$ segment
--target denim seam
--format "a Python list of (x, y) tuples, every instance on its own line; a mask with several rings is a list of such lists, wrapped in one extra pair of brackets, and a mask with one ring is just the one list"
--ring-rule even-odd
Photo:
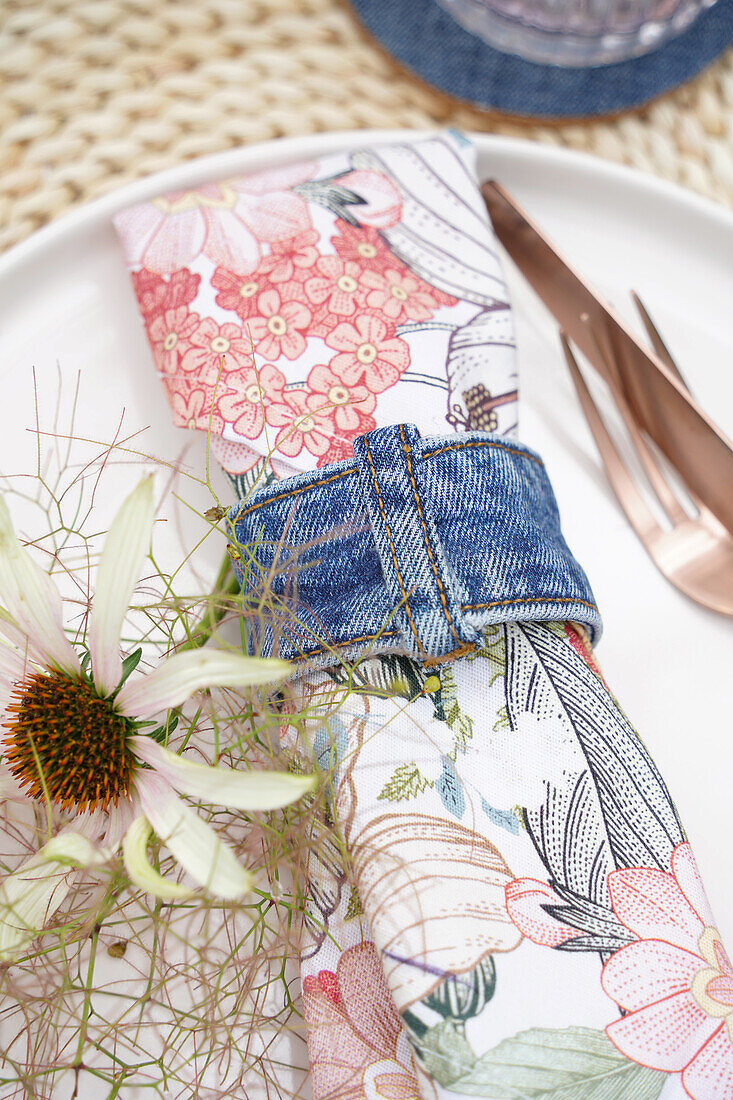
[(266, 500), (254, 504), (238, 513), (232, 522), (236, 523), (250, 513), (274, 503), (309, 491), (318, 489), (336, 480), (356, 473), (356, 468), (353, 466), (328, 477), (308, 485), (292, 489), (277, 495), (269, 496)]
[[(233, 524), (255, 511), (269, 505), (312, 490), (316, 490), (334, 481), (348, 476), (357, 472), (356, 466), (352, 465), (347, 469), (343, 470), (307, 485), (298, 487), (276, 495), (268, 496), (266, 500), (253, 504), (237, 513), (236, 517), (232, 520)], [(483, 447), (499, 449), (522, 458), (528, 459), (543, 467), (544, 463), (538, 457), (519, 449), (493, 441), (472, 441), (444, 446), (438, 449), (427, 451), (417, 456), (418, 461), (434, 457), (451, 450), (465, 449), (471, 447)]]
[(405, 608), (410, 626), (419, 649), (422, 653), (426, 653), (414, 622), (409, 604), (409, 600), (399, 565), (395, 546), (393, 542), (391, 530), (387, 518), (383, 500), (367, 436), (363, 436), (363, 441), (381, 514), (385, 529), (398, 581), (405, 603)]
[(391, 629), (372, 634), (371, 633), (358, 636), (337, 642), (329, 643), (324, 643), (308, 651), (302, 651), (298, 654), (303, 657), (307, 657), (333, 649), (344, 647), (364, 641), (377, 641), (383, 638), (397, 636), (401, 633), (399, 629)]
[(500, 601), (494, 601), (483, 603), (462, 605), (462, 610), (466, 611), (471, 610), (476, 610), (499, 606), (504, 606), (516, 604), (553, 602), (556, 603), (575, 603), (580, 604), (598, 612), (597, 604), (575, 596), (568, 597), (545, 595), (544, 596), (517, 598), (512, 598)]
[(435, 450), (427, 451), (420, 455), (420, 458), (430, 458), (451, 450), (466, 449), (472, 447), (485, 447), (503, 450), (509, 453), (532, 461), (544, 468), (544, 463), (539, 457), (525, 451), (507, 445), (492, 441), (484, 441), (478, 440), (462, 443), (447, 445)]
[(400, 434), (406, 459), (409, 478), (412, 486), (414, 498), (423, 532), (423, 536), (426, 550), (437, 585), (444, 614), (457, 645), (463, 644), (463, 640), (459, 636), (455, 628), (448, 604), (444, 588), (430, 544), (427, 526), (425, 520), (411, 461), (411, 449), (405, 438), (404, 425), (400, 424)]

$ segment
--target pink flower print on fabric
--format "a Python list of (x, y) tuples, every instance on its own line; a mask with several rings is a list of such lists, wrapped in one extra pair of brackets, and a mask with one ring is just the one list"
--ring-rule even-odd
[(310, 178), (315, 165), (299, 165), (297, 170), (268, 172), (241, 179), (206, 184), (187, 191), (177, 192), (130, 208), (117, 215), (115, 223), (130, 264), (143, 266), (153, 273), (167, 274), (189, 265), (203, 253), (215, 264), (242, 274), (252, 273), (257, 267), (262, 254), (261, 245), (291, 237), (312, 226), (306, 201), (288, 188)]
[(134, 289), (144, 321), (148, 324), (152, 319), (170, 309), (174, 309), (191, 304), (197, 295), (201, 278), (198, 274), (194, 274), (187, 269), (182, 269), (173, 273), (169, 280), (163, 279), (160, 275), (143, 268), (131, 274)]
[(439, 303), (431, 288), (421, 280), (404, 269), (389, 268), (383, 273), (365, 271), (363, 278), (363, 283), (366, 290), (366, 305), (379, 312), (395, 324), (408, 321), (418, 322), (431, 319)]
[(148, 333), (157, 369), (163, 374), (174, 374), (178, 371), (181, 358), (190, 347), (190, 338), (200, 323), (199, 315), (188, 310), (185, 306), (174, 309), (168, 309), (163, 313), (156, 314), (148, 324)]
[(203, 318), (190, 336), (190, 346), (182, 358), (181, 367), (183, 371), (192, 374), (202, 383), (210, 387), (216, 386), (220, 379), (232, 372), (240, 371), (254, 366), (250, 340), (239, 325), (228, 323), (219, 326), (213, 318)]
[(266, 359), (273, 360), (283, 356), (291, 360), (298, 358), (306, 348), (306, 335), (311, 319), (311, 311), (296, 294), (295, 288), (299, 284), (289, 284), (287, 290), (279, 291), (273, 288), (265, 291), (258, 298), (257, 307), (258, 313), (249, 319), (247, 327), (257, 353)]
[(226, 380), (227, 390), (219, 397), (218, 408), (221, 417), (240, 436), (251, 439), (259, 437), (263, 430), (265, 422), (265, 409), (267, 405), (284, 400), (283, 393), (286, 382), (284, 375), (272, 364), (264, 364), (261, 368), (249, 367), (231, 374)]
[(377, 228), (387, 228), (396, 224), (400, 220), (402, 211), (402, 201), (400, 192), (391, 179), (382, 173), (369, 169), (357, 169), (339, 177), (338, 184), (354, 193), (363, 201), (351, 209), (360, 224)]
[(531, 878), (522, 878), (511, 881), (505, 888), (507, 910), (512, 921), (523, 936), (542, 946), (556, 947), (575, 937), (583, 935), (580, 931), (550, 916), (545, 906), (562, 906), (562, 899), (544, 882)]
[(376, 949), (370, 942), (349, 948), (341, 954), (335, 972), (324, 970), (303, 979), (303, 1003), (308, 1026), (308, 1046), (313, 1082), (313, 1093), (321, 1100), (417, 1100), (421, 1097), (401, 1023), (393, 1003)]
[(217, 268), (211, 279), (211, 284), (218, 292), (215, 299), (217, 305), (224, 309), (234, 312), (244, 321), (258, 314), (258, 298), (270, 286), (269, 279), (258, 271), (247, 275), (242, 275), (224, 268)]
[(410, 353), (408, 343), (394, 335), (394, 327), (375, 314), (365, 313), (355, 317), (354, 323), (344, 322), (336, 327), (325, 339), (327, 346), (339, 352), (329, 363), (330, 369), (348, 386), (362, 382), (372, 393), (381, 393), (396, 383), (410, 364)]
[(211, 430), (213, 435), (218, 435), (224, 427), (223, 422), (213, 409), (211, 394), (203, 387), (194, 382), (189, 382), (184, 378), (166, 378), (165, 385), (173, 414), (173, 419), (176, 426), (205, 431)]
[(337, 254), (343, 260), (355, 262), (360, 268), (381, 271), (395, 264), (396, 257), (388, 248), (376, 229), (369, 227), (357, 227), (339, 219), (336, 223), (339, 232), (331, 237), (331, 242)]
[[(336, 427), (340, 432), (350, 436), (354, 436), (370, 429), (373, 422), (369, 414), (376, 408), (376, 396), (363, 385), (348, 385), (325, 365), (317, 365), (310, 372), (307, 382), (309, 393), (307, 400), (308, 406), (314, 411), (324, 410), (331, 416)], [(369, 427), (364, 427), (365, 423), (371, 423)]]
[(632, 868), (613, 872), (608, 878), (613, 908), (618, 918), (639, 939), (613, 954), (602, 971), (602, 987), (627, 1014), (605, 1028), (610, 1039), (627, 1057), (641, 1064), (669, 1072), (681, 1072), (683, 1085), (693, 1100), (729, 1100), (733, 1093), (733, 968), (716, 928), (689, 843), (683, 843), (672, 852), (671, 874), (651, 868)]
[(309, 301), (315, 306), (325, 306), (324, 313), (333, 315), (334, 326), (347, 317), (353, 316), (359, 306), (364, 304), (365, 294), (361, 281), (363, 269), (355, 261), (345, 261), (336, 256), (330, 255), (319, 258), (314, 270), (304, 284), (305, 293)]
[(284, 393), (282, 401), (267, 406), (266, 413), (267, 423), (279, 429), (275, 442), (275, 449), (289, 457), (296, 457), (304, 448), (311, 454), (318, 457), (322, 456), (328, 451), (334, 432), (334, 426), (327, 410), (314, 411), (309, 407), (307, 390), (293, 389)]
[(306, 230), (293, 237), (272, 243), (270, 255), (264, 258), (260, 265), (257, 274), (268, 279), (274, 285), (294, 281), (302, 282), (310, 276), (319, 256), (317, 245), (320, 236), (316, 230)]

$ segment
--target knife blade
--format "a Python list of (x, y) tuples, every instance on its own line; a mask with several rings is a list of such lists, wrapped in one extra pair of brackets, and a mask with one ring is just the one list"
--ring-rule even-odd
[(481, 190), (496, 234), (504, 248), (560, 325), (593, 366), (610, 385), (619, 385), (641, 427), (647, 432), (697, 496), (733, 535), (733, 446), (656, 353), (646, 350), (609, 306), (581, 278), (504, 188), (492, 179), (482, 185)]

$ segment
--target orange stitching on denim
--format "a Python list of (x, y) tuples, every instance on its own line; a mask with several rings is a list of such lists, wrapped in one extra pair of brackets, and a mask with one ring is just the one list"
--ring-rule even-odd
[(425, 651), (418, 634), (411, 613), (408, 596), (406, 591), (400, 570), (390, 528), (387, 517), (369, 445), (367, 439), (363, 437), (364, 444), (375, 488), (381, 514), (387, 535), (399, 585), (405, 602), (405, 608), (412, 631), (419, 649), (424, 653)]
[(250, 507), (238, 513), (233, 522), (235, 524), (248, 514), (270, 504), (308, 491), (317, 489), (327, 484), (356, 472), (356, 467), (352, 465), (347, 469), (339, 472), (317, 482), (286, 491), (277, 495), (267, 498), (261, 502), (250, 506)]
[(444, 655), (424, 658), (423, 663), (426, 667), (431, 667), (461, 658), (470, 652), (474, 652), (478, 648), (477, 644), (471, 643), (464, 643), (456, 649)]
[(537, 597), (517, 598), (512, 598), (500, 601), (493, 601), (485, 603), (462, 605), (462, 610), (475, 610), (513, 604), (538, 603), (551, 602), (574, 603), (581, 604), (593, 610), (598, 611), (597, 605), (591, 602), (578, 597), (542, 596)]
[(404, 425), (400, 424), (399, 428), (404, 452), (406, 456), (408, 472), (423, 532), (424, 541), (429, 560), (436, 580), (444, 613), (455, 641), (460, 646), (462, 642), (455, 629), (448, 605), (446, 595), (430, 545), (427, 526), (425, 522), (415, 478), (413, 472), (410, 449), (405, 437)]
[(377, 641), (382, 638), (388, 637), (392, 637), (401, 633), (396, 628), (388, 631), (382, 631), (377, 634), (367, 634), (359, 636), (339, 642), (329, 643), (322, 643), (314, 649), (306, 651), (300, 651), (298, 655), (301, 657), (308, 657), (319, 652), (324, 652), (333, 649), (343, 647), (363, 641)]
[(538, 457), (526, 452), (495, 441), (488, 441), (479, 440), (460, 443), (445, 446), (436, 450), (424, 452), (420, 458), (427, 458), (436, 456), (450, 450), (463, 449), (471, 447), (486, 447), (504, 450), (510, 453), (530, 460), (544, 468), (544, 462)]

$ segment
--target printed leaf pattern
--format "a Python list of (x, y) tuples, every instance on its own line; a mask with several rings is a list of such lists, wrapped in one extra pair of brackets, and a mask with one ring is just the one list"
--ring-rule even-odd
[(464, 1022), (480, 1014), (494, 994), (496, 986), (496, 967), (492, 956), (488, 955), (469, 974), (451, 975), (421, 1002), (427, 1007), (438, 1013), (446, 1019), (456, 1022)]
[[(610, 1042), (604, 1032), (577, 1027), (562, 1030), (536, 1029), (523, 1032), (503, 1042), (476, 1060), (465, 1075), (442, 1081), (451, 1090), (465, 1095), (490, 1097), (494, 1100), (656, 1100), (668, 1078), (666, 1073), (644, 1067), (628, 1060)], [(458, 1044), (450, 1044), (441, 1034), (442, 1046), (436, 1042), (437, 1052), (428, 1056), (431, 1066), (441, 1061), (444, 1073), (457, 1064)]]
[(377, 799), (398, 802), (415, 797), (430, 785), (429, 781), (422, 775), (417, 765), (413, 762), (397, 767), (379, 794)]
[(493, 824), (505, 829), (514, 835), (518, 834), (520, 830), (520, 822), (516, 813), (511, 810), (500, 810), (493, 806), (481, 795), (481, 802), (482, 810)]
[(555, 916), (591, 933), (585, 949), (614, 950), (620, 945), (618, 936), (605, 934), (617, 926), (610, 905), (606, 875), (620, 867), (649, 866), (668, 871), (673, 848), (685, 838), (667, 789), (649, 754), (600, 681), (571, 646), (558, 646), (542, 624), (524, 623), (507, 630), (506, 706), (512, 728), (528, 713), (541, 718), (552, 715), (565, 719), (577, 742), (587, 766), (572, 782), (562, 788), (547, 782), (545, 802), (538, 808), (525, 809), (525, 823), (550, 875), (551, 885), (567, 903)]
[(459, 704), (456, 691), (455, 678), (451, 666), (445, 666), (442, 670), (440, 679), (439, 700), (439, 708), (436, 707), (435, 717), (444, 720), (456, 736), (454, 747), (450, 753), (451, 759), (455, 761), (459, 752), (465, 749), (467, 741), (473, 737), (473, 723), (471, 717), (462, 710)]
[(465, 812), (465, 798), (463, 792), (462, 785), (451, 760), (447, 757), (443, 757), (443, 765), (441, 774), (435, 784), (436, 789), (446, 810), (459, 820)]
[(497, 714), (497, 718), (492, 728), (494, 732), (502, 729), (511, 728), (511, 724), (506, 706), (504, 706), (499, 708)]
[(352, 886), (344, 918), (345, 922), (348, 922), (363, 914), (363, 909), (357, 888)]
[(444, 1020), (427, 1030), (416, 1045), (416, 1051), (425, 1070), (438, 1084), (449, 1087), (455, 1082), (463, 1080), (471, 1071), (476, 1061), (476, 1056), (461, 1030), (450, 1020)]

